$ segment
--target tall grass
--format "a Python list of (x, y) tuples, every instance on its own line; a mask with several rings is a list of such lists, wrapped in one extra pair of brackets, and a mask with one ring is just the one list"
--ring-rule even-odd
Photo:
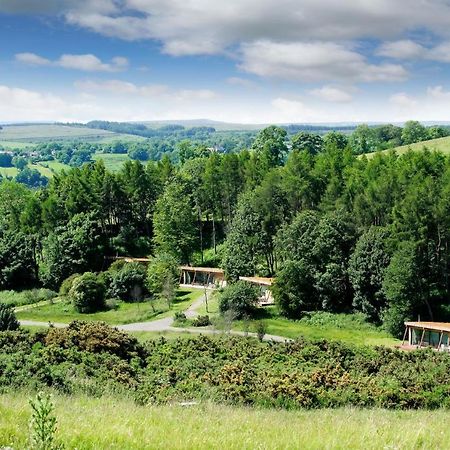
[[(431, 412), (423, 411), (401, 411), (343, 409), (331, 410), (294, 411), (263, 410), (202, 404), (183, 407), (179, 405), (153, 406), (139, 406), (125, 399), (74, 397), (56, 397), (55, 401), (58, 424), (56, 438), (69, 449), (193, 449), (291, 449), (295, 448), (314, 449), (390, 449), (447, 448), (450, 441), (450, 428), (446, 425), (450, 419), (450, 412), (441, 410)], [(26, 448), (28, 433), (28, 424), (31, 414), (26, 393), (0, 396), (0, 446), (10, 446), (16, 449)]]
[(30, 290), (18, 291), (8, 290), (0, 291), (0, 303), (4, 303), (10, 305), (14, 307), (28, 305), (37, 303), (43, 301), (50, 300), (56, 297), (58, 295), (56, 293), (48, 289), (34, 289)]

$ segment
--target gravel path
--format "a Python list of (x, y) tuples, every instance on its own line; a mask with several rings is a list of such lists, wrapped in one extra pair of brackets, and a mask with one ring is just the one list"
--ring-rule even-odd
[[(174, 332), (185, 332), (195, 334), (227, 334), (243, 336), (257, 337), (256, 333), (232, 330), (227, 332), (209, 327), (207, 328), (189, 328), (173, 327), (173, 316), (147, 322), (140, 322), (121, 325), (113, 325), (118, 329), (129, 332), (132, 331), (155, 332), (169, 331)], [(191, 304), (185, 312), (186, 317), (190, 318), (194, 318), (198, 316), (197, 309), (205, 303), (205, 296), (202, 296)], [(26, 326), (36, 326), (47, 327), (51, 325), (57, 328), (63, 328), (69, 324), (44, 322), (25, 320), (21, 320), (19, 324)], [(287, 342), (293, 340), (288, 338), (280, 336), (266, 334), (263, 339), (266, 341)], [(209, 298), (212, 292), (211, 290), (207, 290), (205, 295)]]

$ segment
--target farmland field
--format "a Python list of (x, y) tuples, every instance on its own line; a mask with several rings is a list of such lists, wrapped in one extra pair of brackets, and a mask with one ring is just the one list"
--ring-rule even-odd
[(115, 172), (120, 170), (125, 162), (130, 160), (127, 154), (115, 154), (101, 153), (97, 153), (92, 156), (94, 160), (103, 160), (106, 168), (108, 170)]
[(69, 141), (104, 142), (111, 142), (117, 140), (123, 140), (131, 141), (144, 139), (137, 136), (125, 134), (121, 134), (99, 129), (93, 129), (89, 128), (54, 124), (33, 124), (31, 125), (5, 125), (0, 132), (0, 145), (13, 144), (19, 143), (26, 147), (30, 143), (34, 143), (52, 141)]
[[(67, 448), (88, 449), (156, 449), (160, 448), (199, 449), (223, 448), (232, 449), (286, 449), (290, 448), (331, 449), (361, 448), (368, 449), (417, 449), (448, 448), (450, 430), (447, 424), (450, 419), (450, 411), (420, 411), (364, 410), (347, 408), (335, 409), (290, 411), (224, 406), (207, 403), (194, 404), (190, 406), (171, 405), (157, 406), (138, 406), (130, 400), (107, 397), (97, 398), (81, 396), (54, 396), (56, 417), (58, 421), (56, 439)], [(26, 448), (30, 416), (29, 393), (20, 393), (0, 395), (0, 446), (9, 446), (13, 448)]]

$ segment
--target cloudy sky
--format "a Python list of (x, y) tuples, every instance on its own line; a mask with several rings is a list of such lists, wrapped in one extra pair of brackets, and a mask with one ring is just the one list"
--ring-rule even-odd
[(178, 0), (0, 0), (0, 122), (29, 121), (150, 120), (202, 118), (247, 123), (403, 121), (409, 119), (436, 121), (450, 121), (450, 0)]

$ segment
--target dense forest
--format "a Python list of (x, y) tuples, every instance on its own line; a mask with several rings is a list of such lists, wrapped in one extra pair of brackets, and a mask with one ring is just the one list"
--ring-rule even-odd
[(382, 323), (395, 335), (402, 333), (404, 320), (416, 318), (442, 320), (449, 318), (450, 159), (438, 152), (408, 152), (400, 157), (394, 153), (357, 156), (353, 139), (332, 131), (323, 137), (305, 132), (298, 133), (289, 139), (286, 129), (272, 126), (259, 132), (249, 149), (233, 153), (223, 153), (194, 144), (174, 163), (167, 156), (156, 162), (128, 161), (118, 173), (109, 173), (100, 160), (56, 174), (45, 187), (31, 189), (14, 181), (4, 179), (0, 184), (0, 289), (20, 289), (38, 286), (58, 288), (65, 279), (75, 273), (101, 271), (105, 266), (104, 256), (125, 255), (169, 255), (180, 263), (222, 266), (231, 282), (244, 275), (276, 276), (274, 294), (281, 312), (289, 318), (300, 318), (305, 311), (362, 312), (374, 323)]

